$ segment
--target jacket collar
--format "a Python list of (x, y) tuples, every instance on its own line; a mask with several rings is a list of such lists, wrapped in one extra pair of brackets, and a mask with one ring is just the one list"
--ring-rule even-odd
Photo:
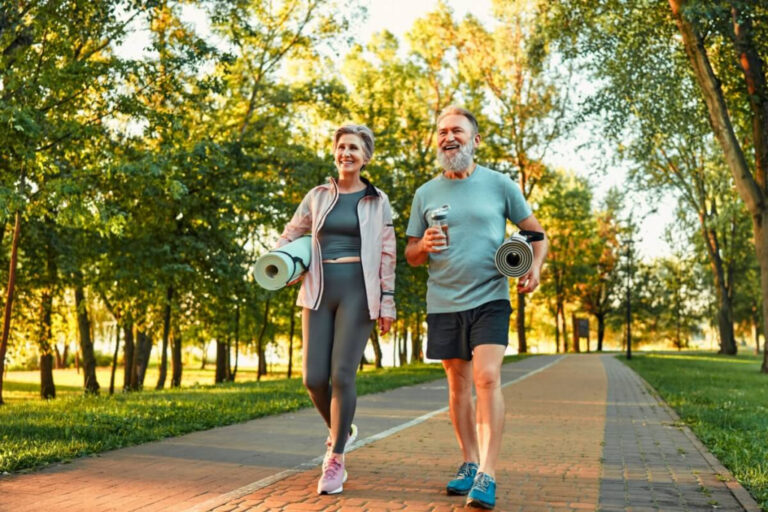
[[(380, 196), (377, 190), (366, 177), (361, 176), (360, 179), (366, 186), (364, 197), (371, 196), (380, 197)], [(335, 178), (331, 176), (326, 179), (330, 185), (334, 190), (338, 190), (338, 186), (337, 182)]]

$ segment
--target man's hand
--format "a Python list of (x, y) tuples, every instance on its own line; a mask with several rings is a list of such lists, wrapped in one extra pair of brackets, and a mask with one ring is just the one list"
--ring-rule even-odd
[(409, 237), (405, 251), (406, 261), (412, 266), (418, 266), (428, 262), (430, 253), (437, 253), (442, 251), (439, 248), (444, 246), (446, 241), (445, 232), (440, 227), (429, 227), (421, 238)]
[(381, 335), (385, 335), (389, 332), (394, 321), (394, 319), (389, 317), (379, 317), (378, 322)]
[(434, 226), (427, 229), (421, 239), (420, 243), (422, 252), (433, 253), (441, 252), (446, 243), (446, 235), (444, 229), (440, 227)]
[(532, 292), (539, 286), (540, 282), (540, 269), (535, 264), (530, 271), (526, 274), (518, 279), (517, 292), (523, 294)]

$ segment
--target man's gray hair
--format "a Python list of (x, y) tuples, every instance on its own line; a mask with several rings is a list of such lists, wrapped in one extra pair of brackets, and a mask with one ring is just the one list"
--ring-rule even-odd
[(473, 135), (479, 134), (479, 126), (478, 122), (476, 118), (469, 110), (453, 105), (449, 105), (442, 110), (438, 117), (437, 122), (438, 124), (445, 117), (449, 115), (461, 115), (468, 119), (474, 131)]
[(337, 129), (334, 134), (333, 145), (333, 150), (335, 151), (341, 136), (345, 134), (351, 134), (359, 136), (363, 143), (364, 154), (369, 162), (372, 157), (374, 149), (374, 136), (372, 131), (365, 125), (344, 125)]

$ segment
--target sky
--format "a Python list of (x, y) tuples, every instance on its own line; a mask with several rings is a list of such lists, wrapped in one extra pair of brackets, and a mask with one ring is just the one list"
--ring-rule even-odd
[[(596, 205), (611, 186), (623, 186), (627, 171), (620, 165), (611, 166), (605, 174), (595, 175), (596, 168), (605, 164), (606, 157), (614, 152), (611, 147), (582, 147), (592, 136), (588, 127), (579, 127), (572, 134), (557, 141), (545, 157), (545, 162), (552, 167), (568, 169), (590, 176), (594, 185)], [(353, 35), (362, 43), (368, 41), (374, 33), (384, 30), (391, 32), (405, 44), (404, 37), (416, 20), (436, 8), (438, 0), (359, 0), (367, 9), (368, 16), (366, 20), (352, 27)], [(640, 219), (643, 213), (651, 208), (640, 198), (630, 198), (638, 203), (634, 204), (633, 217), (640, 225), (636, 248), (642, 258), (670, 255), (671, 250), (663, 240), (664, 230), (674, 217), (675, 201), (669, 198), (653, 203), (657, 212)], [(492, 0), (446, 0), (457, 20), (470, 13), (487, 25), (492, 24)], [(141, 53), (140, 49), (146, 45), (147, 39), (138, 33), (125, 44), (122, 52), (135, 56)], [(194, 24), (198, 30), (206, 33), (207, 23), (190, 9), (185, 12), (185, 20)]]
[[(545, 159), (547, 164), (557, 168), (571, 169), (578, 173), (593, 174), (595, 198), (599, 201), (611, 186), (622, 186), (626, 178), (626, 170), (619, 166), (610, 167), (605, 174), (595, 177), (594, 172), (600, 162), (605, 162), (605, 156), (612, 153), (612, 149), (608, 147), (581, 148), (590, 136), (588, 128), (578, 129), (570, 136), (556, 142)], [(436, 8), (437, 0), (367, 0), (362, 2), (368, 8), (368, 19), (354, 30), (359, 40), (365, 42), (376, 32), (386, 29), (404, 41), (404, 36), (416, 20)], [(655, 212), (641, 219), (643, 213), (651, 209), (644, 201), (638, 200), (632, 212), (633, 218), (640, 222), (640, 230), (635, 247), (643, 259), (669, 255), (671, 251), (664, 241), (664, 230), (674, 217), (675, 202), (669, 198), (654, 203)], [(447, 0), (448, 5), (452, 8), (456, 19), (461, 19), (469, 12), (486, 24), (490, 26), (492, 18), (492, 0)]]

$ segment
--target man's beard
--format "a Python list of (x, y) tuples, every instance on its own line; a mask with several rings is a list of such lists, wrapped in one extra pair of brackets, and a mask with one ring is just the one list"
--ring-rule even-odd
[(440, 148), (438, 148), (437, 156), (438, 162), (445, 171), (458, 172), (463, 171), (469, 167), (472, 163), (475, 150), (474, 145), (471, 140), (464, 144), (460, 144), (459, 150), (454, 155), (448, 155)]

